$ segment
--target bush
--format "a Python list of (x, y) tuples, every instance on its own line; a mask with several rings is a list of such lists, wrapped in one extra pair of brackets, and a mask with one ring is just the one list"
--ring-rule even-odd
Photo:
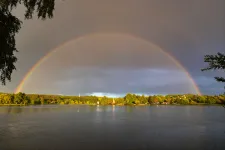
[(65, 103), (64, 102), (60, 102), (60, 105), (64, 105)]

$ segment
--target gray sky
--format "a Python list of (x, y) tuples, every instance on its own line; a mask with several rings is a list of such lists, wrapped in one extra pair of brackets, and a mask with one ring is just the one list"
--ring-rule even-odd
[[(74, 40), (61, 47), (37, 68), (25, 83), (22, 91), (28, 93), (38, 93), (69, 94), (104, 93), (123, 94), (127, 92), (151, 94), (190, 93), (197, 93), (184, 71), (180, 68), (156, 47), (158, 46), (175, 57), (188, 71), (198, 85), (203, 94), (218, 94), (224, 92), (223, 85), (215, 82), (213, 77), (217, 75), (223, 75), (225, 72), (201, 72), (200, 69), (206, 66), (203, 61), (204, 54), (212, 54), (225, 51), (225, 0), (112, 0), (66, 0), (64, 1), (57, 1), (53, 19), (44, 21), (38, 20), (35, 16), (33, 20), (25, 20), (23, 24), (22, 28), (16, 38), (17, 46), (20, 52), (16, 54), (19, 60), (16, 65), (17, 69), (13, 74), (12, 79), (5, 87), (0, 87), (0, 90), (6, 92), (13, 92), (31, 67), (41, 58), (54, 48), (67, 41), (83, 36), (86, 37), (78, 41)], [(24, 8), (19, 6), (14, 13), (23, 20)], [(140, 37), (142, 40), (134, 37)]]

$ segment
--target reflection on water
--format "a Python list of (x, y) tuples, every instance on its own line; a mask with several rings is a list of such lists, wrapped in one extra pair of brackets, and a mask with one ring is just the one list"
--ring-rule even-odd
[(55, 108), (60, 108), (56, 106), (52, 106), (50, 105), (48, 106), (6, 106), (0, 107), (0, 114), (18, 114), (22, 113), (27, 114), (31, 113), (46, 112), (50, 112), (56, 110)]
[(174, 149), (194, 149), (198, 150), (203, 149), (225, 149), (225, 108), (214, 106), (207, 107), (203, 106), (116, 106), (99, 106), (77, 105), (47, 105), (45, 106), (28, 106), (0, 107), (0, 150), (19, 150), (39, 149), (43, 150), (56, 149), (105, 149), (109, 150), (114, 149)]

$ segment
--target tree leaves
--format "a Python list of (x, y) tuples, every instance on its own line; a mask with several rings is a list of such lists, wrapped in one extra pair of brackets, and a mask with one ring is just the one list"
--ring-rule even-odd
[(11, 13), (12, 9), (16, 8), (18, 4), (22, 4), (25, 6), (26, 10), (25, 15), (24, 13), (25, 19), (32, 19), (32, 17), (35, 11), (36, 10), (38, 18), (40, 18), (44, 21), (47, 17), (52, 19), (53, 15), (54, 8), (55, 2), (55, 0), (0, 0), (0, 79), (3, 85), (5, 85), (7, 80), (11, 81), (11, 75), (12, 73), (16, 68), (14, 64), (16, 63), (17, 59), (14, 53), (18, 51), (16, 47), (15, 40), (15, 34), (19, 32), (22, 23), (17, 17), (12, 15)]
[[(225, 71), (225, 55), (221, 53), (217, 53), (217, 55), (206, 55), (204, 59), (205, 60), (203, 61), (208, 63), (208, 67), (207, 67), (203, 69), (200, 69), (203, 71), (210, 70), (214, 69), (212, 70), (220, 70), (220, 69)], [(225, 78), (223, 77), (215, 77), (216, 81), (221, 82), (225, 82)]]
[[(83, 104), (94, 105), (99, 104), (96, 102), (100, 101), (100, 105), (141, 105), (156, 104), (158, 105), (163, 104), (161, 105), (173, 104), (177, 105), (178, 104), (185, 105), (189, 104), (193, 105), (198, 104), (225, 104), (225, 95), (195, 95), (191, 94), (179, 95), (166, 95), (142, 96), (134, 94), (128, 93), (125, 97), (121, 98), (122, 97), (112, 98), (108, 97), (104, 96), (105, 97), (87, 96), (83, 96), (79, 98), (78, 96), (69, 96), (49, 95), (27, 94), (23, 93), (19, 92), (21, 93), (14, 94), (0, 93), (0, 104), (7, 105), (30, 105), (51, 104)], [(143, 97), (143, 101), (141, 100)], [(111, 102), (115, 101), (115, 103)]]
[(209, 66), (206, 68), (202, 69), (202, 71), (204, 71), (214, 69), (214, 70), (219, 69), (225, 69), (225, 55), (221, 53), (217, 53), (217, 55), (206, 55), (204, 59), (204, 63), (205, 62), (209, 63)]
[(10, 82), (12, 71), (17, 68), (15, 68), (14, 64), (17, 60), (17, 59), (14, 54), (15, 50), (16, 52), (17, 50), (15, 46), (15, 35), (19, 30), (21, 27), (21, 21), (10, 13), (9, 11), (4, 11), (4, 10), (0, 8), (0, 73), (1, 71), (0, 79), (4, 85), (7, 78)]
[(221, 77), (215, 77), (215, 79), (219, 82), (225, 82), (225, 78)]
[(37, 13), (38, 18), (40, 18), (44, 20), (45, 19), (47, 18), (45, 17), (52, 18), (53, 16), (53, 12), (54, 8), (55, 0), (24, 0), (24, 4), (27, 9), (26, 13), (25, 14), (25, 18), (27, 19), (31, 19), (36, 7)]

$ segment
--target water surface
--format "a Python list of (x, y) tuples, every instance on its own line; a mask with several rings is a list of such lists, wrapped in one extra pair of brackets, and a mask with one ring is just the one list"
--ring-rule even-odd
[(0, 107), (0, 150), (56, 150), (60, 149), (93, 150), (138, 150), (157, 149), (188, 150), (192, 149), (199, 150), (225, 150), (225, 108), (218, 106), (136, 106), (92, 106), (76, 105), (72, 106), (49, 105), (45, 106)]

